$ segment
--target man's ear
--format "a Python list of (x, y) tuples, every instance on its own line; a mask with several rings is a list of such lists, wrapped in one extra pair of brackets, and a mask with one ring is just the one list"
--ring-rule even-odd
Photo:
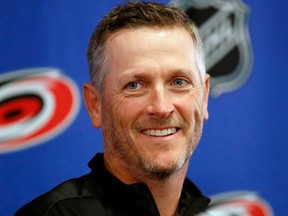
[(92, 123), (93, 127), (98, 128), (102, 127), (101, 126), (101, 100), (100, 95), (97, 89), (92, 85), (88, 83), (84, 83), (83, 88), (83, 94), (82, 94), (86, 107)]
[(205, 76), (205, 78), (204, 85), (205, 83), (204, 90), (203, 101), (203, 105), (204, 119), (205, 121), (208, 120), (209, 116), (208, 109), (209, 93), (210, 91), (210, 77), (207, 73)]

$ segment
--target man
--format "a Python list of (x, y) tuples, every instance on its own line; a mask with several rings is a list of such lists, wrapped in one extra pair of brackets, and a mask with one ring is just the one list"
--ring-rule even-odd
[(205, 211), (209, 202), (191, 181), (185, 178), (190, 158), (200, 139), (203, 123), (208, 117), (207, 107), (209, 90), (209, 77), (205, 72), (202, 47), (196, 28), (182, 12), (175, 8), (156, 3), (131, 2), (113, 9), (100, 23), (91, 37), (88, 49), (88, 59), (92, 84), (84, 83), (83, 97), (94, 128), (102, 128), (104, 144), (104, 154), (98, 154), (90, 161), (89, 165), (92, 170), (90, 174), (65, 182), (51, 191), (36, 199), (19, 210), (15, 215), (82, 215), (112, 215), (139, 216), (159, 215), (163, 216), (186, 215), (190, 216)]

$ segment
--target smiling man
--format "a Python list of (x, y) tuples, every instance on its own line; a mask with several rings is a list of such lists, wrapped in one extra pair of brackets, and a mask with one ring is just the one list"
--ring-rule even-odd
[(166, 6), (158, 3), (131, 2), (113, 9), (100, 23), (91, 37), (88, 49), (88, 58), (90, 70), (91, 83), (84, 83), (83, 97), (94, 128), (102, 128), (104, 144), (104, 154), (98, 153), (90, 162), (91, 173), (76, 179), (69, 180), (23, 207), (16, 215), (111, 215), (140, 216), (159, 215), (163, 216), (192, 215), (205, 211), (209, 201), (192, 182), (185, 177), (191, 155), (199, 142), (202, 132), (203, 122), (209, 118), (207, 109), (209, 90), (209, 77), (205, 72), (202, 46), (196, 28), (185, 15), (176, 8)]

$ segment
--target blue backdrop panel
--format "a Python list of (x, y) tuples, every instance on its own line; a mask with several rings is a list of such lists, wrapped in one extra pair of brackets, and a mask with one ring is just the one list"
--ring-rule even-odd
[[(253, 63), (250, 76), (241, 88), (216, 98), (210, 98), (209, 105), (210, 118), (205, 125), (202, 139), (190, 162), (188, 176), (196, 182), (206, 195), (217, 195), (229, 192), (236, 192), (236, 196), (241, 196), (238, 191), (245, 191), (244, 195), (255, 193), (270, 205), (275, 215), (288, 215), (286, 200), (288, 176), (288, 147), (287, 143), (288, 117), (287, 113), (288, 103), (286, 92), (288, 75), (286, 71), (288, 66), (287, 60), (288, 46), (287, 42), (288, 26), (287, 8), (288, 2), (284, 0), (267, 1), (257, 0), (243, 0), (250, 9), (248, 23), (253, 53)], [(7, 97), (15, 99), (13, 95), (4, 90), (17, 83), (38, 83), (49, 78), (55, 88), (45, 89), (44, 93), (25, 94), (25, 99), (29, 99), (35, 108), (34, 113), (40, 112), (40, 107), (49, 113), (41, 119), (31, 120), (29, 124), (49, 124), (45, 120), (60, 115), (53, 115), (57, 103), (58, 94), (57, 88), (66, 86), (67, 94), (80, 95), (83, 82), (89, 81), (86, 60), (86, 49), (91, 34), (99, 20), (114, 6), (121, 2), (120, 0), (98, 1), (53, 0), (47, 1), (33, 0), (29, 1), (13, 0), (1, 0), (0, 5), (0, 113), (1, 116), (5, 107), (15, 107), (18, 101), (7, 100)], [(53, 121), (46, 129), (33, 134), (29, 130), (19, 137), (25, 141), (12, 142), (3, 131), (10, 125), (13, 118), (21, 119), (20, 113), (30, 115), (25, 108), (11, 112), (6, 117), (0, 116), (0, 216), (12, 215), (20, 206), (65, 180), (88, 172), (87, 163), (96, 152), (102, 151), (101, 131), (93, 129), (83, 104), (82, 100), (71, 102), (71, 115), (68, 120)], [(52, 136), (47, 136), (54, 128), (60, 129)], [(39, 68), (51, 71), (44, 74)], [(45, 103), (37, 103), (46, 99), (51, 102)], [(25, 70), (21, 76), (18, 70)], [(38, 73), (31, 72), (35, 67)], [(49, 73), (55, 69), (58, 73)], [(165, 3), (169, 1), (158, 1)]]

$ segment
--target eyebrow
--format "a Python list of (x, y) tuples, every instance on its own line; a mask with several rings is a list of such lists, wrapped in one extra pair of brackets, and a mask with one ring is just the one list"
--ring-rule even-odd
[[(133, 71), (129, 71), (124, 74), (123, 75), (120, 79), (120, 81), (126, 79), (126, 78), (137, 79), (154, 78), (153, 73), (148, 73), (146, 72), (150, 70), (131, 70)], [(194, 72), (193, 71), (192, 69), (187, 69), (178, 67), (176, 68), (172, 68), (168, 69), (168, 72), (172, 74), (171, 76), (189, 76), (193, 82), (194, 83), (196, 83), (197, 82), (196, 73), (198, 73), (198, 71)]]
[(196, 82), (197, 78), (196, 80), (196, 73), (198, 73), (198, 72), (197, 70), (195, 74), (195, 71), (194, 73), (192, 69), (178, 68), (170, 70), (177, 74), (181, 75), (181, 74), (185, 75), (189, 75), (190, 78), (191, 76), (192, 81), (195, 82)]

